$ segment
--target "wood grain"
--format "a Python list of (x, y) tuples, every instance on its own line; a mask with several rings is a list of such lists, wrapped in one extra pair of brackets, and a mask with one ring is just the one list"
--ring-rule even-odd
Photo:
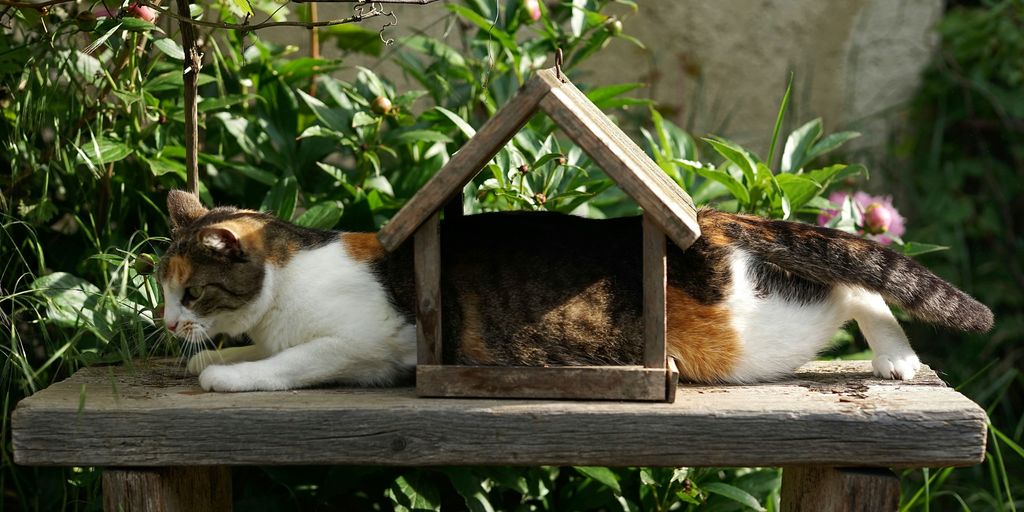
[(607, 173), (625, 193), (635, 200), (660, 228), (682, 249), (687, 249), (700, 234), (695, 209), (691, 198), (654, 162), (582, 93), (570, 82), (557, 80), (552, 70), (540, 70), (536, 76), (548, 84), (550, 91), (540, 102), (541, 109), (600, 167)]
[(666, 371), (662, 369), (651, 369), (635, 366), (515, 367), (446, 365), (426, 366), (420, 364), (417, 368), (417, 395), (427, 397), (527, 398), (597, 400), (623, 400), (664, 401), (666, 397)]
[(107, 468), (103, 470), (102, 480), (103, 494), (103, 507), (105, 512), (223, 512), (232, 510), (231, 476), (229, 468), (221, 466), (203, 466), (199, 467), (136, 468)]
[(644, 366), (648, 368), (665, 368), (667, 355), (666, 348), (666, 331), (667, 327), (666, 312), (666, 238), (664, 233), (646, 212), (643, 217), (643, 310), (645, 347), (644, 352)]
[(517, 94), (490, 119), (478, 131), (403, 207), (378, 233), (378, 238), (385, 249), (392, 251), (416, 231), (428, 216), (440, 209), (472, 179), (482, 168), (530, 119), (536, 112), (539, 101), (548, 91), (547, 82), (535, 77), (526, 82)]
[(435, 212), (416, 232), (414, 243), (414, 266), (417, 300), (416, 324), (417, 340), (417, 356), (418, 364), (439, 364), (442, 360), (442, 325), (440, 223), (439, 214)]
[(792, 378), (768, 384), (724, 386), (680, 385), (675, 403), (458, 399), (417, 398), (413, 388), (340, 388), (231, 394), (205, 393), (178, 363), (137, 361), (127, 367), (88, 367), (19, 403), (12, 417), (14, 462), (27, 465), (144, 466), (223, 464), (511, 465), (722, 466), (829, 465), (834, 466), (961, 466), (979, 463), (985, 454), (986, 416), (981, 408), (943, 383), (926, 366), (912, 381), (900, 382), (873, 378), (869, 361), (819, 362), (807, 364)]
[(795, 466), (784, 468), (781, 496), (781, 511), (786, 512), (819, 511), (842, 512), (895, 512), (898, 508), (900, 497), (900, 486), (899, 479), (890, 469), (874, 468), (844, 468)]

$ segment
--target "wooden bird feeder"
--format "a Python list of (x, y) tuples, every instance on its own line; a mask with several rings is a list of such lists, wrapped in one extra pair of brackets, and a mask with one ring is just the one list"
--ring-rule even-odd
[[(666, 236), (684, 251), (701, 235), (692, 199), (578, 89), (553, 68), (540, 71), (463, 146), (394, 217), (377, 235), (385, 250), (393, 251), (414, 234), (418, 359), (416, 383), (418, 396), (445, 397), (497, 397), (673, 401), (679, 373), (666, 353)], [(512, 367), (442, 364), (441, 239), (443, 233), (440, 212), (447, 211), (446, 216), (461, 215), (461, 190), (533, 116), (540, 109), (643, 209), (643, 295), (644, 349), (643, 366), (590, 366)]]

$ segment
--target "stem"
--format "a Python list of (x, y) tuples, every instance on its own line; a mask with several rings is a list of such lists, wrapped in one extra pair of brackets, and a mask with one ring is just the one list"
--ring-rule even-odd
[[(314, 27), (310, 29), (310, 57), (314, 59), (320, 59), (320, 46), (318, 28)], [(308, 7), (309, 9), (309, 21), (315, 24), (318, 20), (318, 3), (310, 3)], [(316, 96), (316, 84), (315, 80), (316, 76), (315, 74), (310, 77), (309, 96)]]

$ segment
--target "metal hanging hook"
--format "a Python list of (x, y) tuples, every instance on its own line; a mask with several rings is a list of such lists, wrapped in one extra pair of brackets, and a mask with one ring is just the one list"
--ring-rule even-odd
[(557, 48), (555, 56), (555, 66), (556, 78), (564, 83), (566, 81), (562, 75), (561, 68), (563, 61), (563, 52), (561, 48)]

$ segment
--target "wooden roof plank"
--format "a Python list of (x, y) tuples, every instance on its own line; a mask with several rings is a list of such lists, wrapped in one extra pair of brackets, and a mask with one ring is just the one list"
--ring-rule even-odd
[(20, 402), (12, 417), (14, 461), (28, 465), (133, 466), (237, 464), (507, 465), (720, 466), (766, 466), (808, 464), (847, 466), (956, 466), (978, 464), (985, 454), (986, 416), (981, 408), (942, 382), (925, 366), (911, 382), (873, 378), (869, 361), (811, 362), (784, 381), (754, 385), (680, 385), (676, 403), (600, 402), (418, 398), (413, 388), (336, 388), (244, 393), (204, 393), (176, 361), (135, 361), (131, 367), (92, 366)]
[(644, 211), (650, 213), (654, 222), (682, 249), (687, 249), (700, 234), (692, 199), (675, 183), (630, 139), (581, 92), (569, 82), (561, 83), (550, 70), (542, 70), (536, 75), (549, 84), (550, 93), (541, 100), (541, 108), (561, 129), (609, 175), (624, 192), (635, 200)]
[(378, 239), (386, 250), (393, 251), (419, 228), (425, 220), (459, 192), (482, 168), (529, 120), (537, 112), (539, 103), (549, 90), (548, 83), (535, 76), (524, 84), (520, 91), (489, 120), (479, 130), (403, 207), (378, 233)]

